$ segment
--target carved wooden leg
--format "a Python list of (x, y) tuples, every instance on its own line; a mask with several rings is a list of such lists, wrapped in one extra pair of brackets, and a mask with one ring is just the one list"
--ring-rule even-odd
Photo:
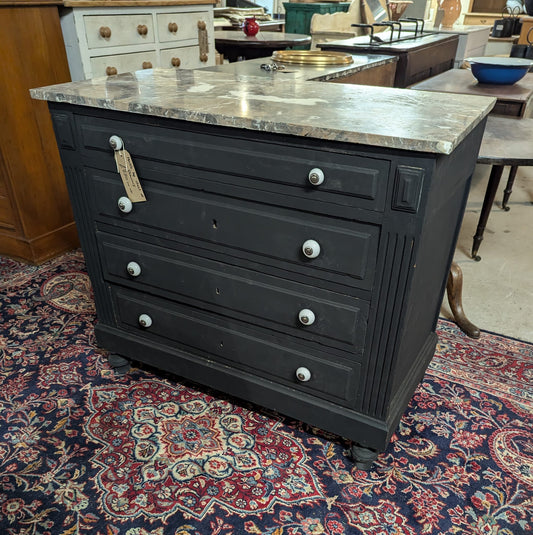
[(117, 375), (123, 375), (129, 372), (130, 368), (130, 361), (127, 359), (117, 354), (110, 354), (108, 357), (108, 363), (114, 370)]
[(510, 209), (507, 204), (511, 194), (514, 182), (518, 168), (518, 166), (511, 166), (509, 174), (508, 179), (504, 193), (502, 203), (502, 207), (505, 211), (509, 211)]
[(493, 165), (491, 171), (489, 179), (477, 228), (476, 233), (473, 239), (472, 258), (479, 262), (482, 258), (477, 255), (483, 237), (484, 231), (495, 197), (498, 186), (503, 172), (504, 166), (502, 165)]
[(450, 268), (447, 283), (447, 294), (450, 308), (456, 323), (463, 332), (468, 336), (476, 339), (480, 337), (480, 329), (474, 325), (467, 319), (463, 309), (462, 300), (462, 294), (463, 276), (462, 271), (458, 264), (453, 262)]

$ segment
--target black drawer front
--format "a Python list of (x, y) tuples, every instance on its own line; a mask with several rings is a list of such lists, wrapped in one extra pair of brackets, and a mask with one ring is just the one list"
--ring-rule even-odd
[[(328, 398), (335, 398), (345, 405), (353, 405), (359, 380), (360, 364), (329, 361), (303, 351), (284, 346), (277, 339), (258, 337), (251, 330), (248, 334), (240, 323), (229, 319), (204, 314), (170, 302), (120, 288), (112, 288), (119, 318), (119, 327), (131, 330), (163, 344), (178, 344), (188, 351), (195, 350), (205, 353), (207, 367), (211, 358), (278, 382)], [(303, 383), (296, 378), (296, 371), (304, 368), (309, 371), (310, 379)], [(139, 317), (144, 314), (150, 317), (152, 324), (147, 328), (140, 326)]]
[[(97, 174), (93, 169), (94, 199), (98, 218), (104, 221), (108, 218), (114, 218), (116, 223), (147, 233), (157, 229), (171, 237), (184, 236), (204, 241), (206, 247), (211, 243), (241, 251), (251, 252), (262, 256), (267, 264), (270, 258), (294, 264), (296, 269), (301, 268), (324, 271), (319, 277), (328, 277), (328, 272), (348, 277), (352, 285), (365, 289), (371, 288), (378, 243), (379, 227), (367, 224), (342, 220), (245, 201), (237, 201), (206, 193), (191, 194), (180, 189), (164, 186), (144, 185), (147, 202), (135, 203), (131, 212), (121, 213), (116, 202), (125, 192), (119, 177), (106, 173)], [(320, 254), (315, 258), (306, 258), (301, 247), (308, 240), (315, 240), (320, 246)]]
[[(379, 211), (384, 209), (390, 165), (389, 161), (370, 157), (316, 150), (312, 148), (287, 146), (222, 136), (208, 136), (194, 132), (135, 125), (130, 123), (87, 117), (80, 117), (82, 139), (86, 149), (104, 151), (108, 154), (107, 158), (93, 158), (91, 164), (98, 167), (108, 160), (106, 170), (112, 165), (113, 153), (108, 140), (113, 135), (120, 136), (134, 160), (145, 159), (250, 178), (254, 183), (250, 185), (258, 190), (265, 181), (296, 187), (312, 199), (334, 202), (338, 194), (347, 195), (341, 202), (354, 206)], [(310, 184), (309, 172), (317, 167), (324, 172), (324, 181), (318, 186)]]
[[(348, 350), (362, 353), (368, 316), (368, 303), (359, 299), (352, 298), (222, 263), (180, 252), (174, 252), (112, 235), (97, 233), (103, 261), (104, 277), (114, 281), (126, 281), (140, 291), (150, 292), (159, 289), (158, 295), (179, 300), (180, 296), (200, 301), (197, 306), (270, 328), (280, 327), (284, 331), (300, 337), (327, 344), (327, 338), (349, 344)], [(315, 316), (314, 322), (306, 325), (299, 320), (299, 311), (310, 309)], [(141, 270), (139, 274), (129, 275), (127, 268), (131, 262), (135, 262)], [(341, 304), (334, 299), (342, 300)]]

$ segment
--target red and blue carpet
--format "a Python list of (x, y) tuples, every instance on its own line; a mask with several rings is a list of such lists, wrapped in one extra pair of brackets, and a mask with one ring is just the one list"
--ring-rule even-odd
[(531, 423), (533, 388), (533, 345), (484, 332), (478, 342), (467, 338), (450, 322), (439, 322), (439, 348), (387, 449), (368, 472), (358, 471), (346, 456), (346, 444), (340, 439), (272, 413), (264, 412), (155, 371), (135, 368), (127, 376), (116, 376), (108, 366), (105, 353), (95, 346), (93, 327), (95, 318), (90, 286), (81, 253), (73, 252), (35, 268), (4, 258), (0, 259), (0, 534), (5, 535), (198, 535), (269, 534), (273, 535), (364, 534), (374, 535), (461, 534), (516, 535), (533, 531), (533, 435)]

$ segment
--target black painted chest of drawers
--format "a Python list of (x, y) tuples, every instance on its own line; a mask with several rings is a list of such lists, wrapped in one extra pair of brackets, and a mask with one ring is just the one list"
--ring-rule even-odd
[[(98, 318), (96, 336), (101, 347), (127, 358), (143, 362), (291, 416), (353, 440), (352, 455), (365, 468), (386, 445), (433, 354), (436, 342), (435, 328), (475, 159), (484, 125), (480, 124), (450, 156), (420, 153), (227, 128), (63, 104), (50, 106), (87, 267), (94, 289)], [(141, 203), (130, 203), (118, 174), (109, 138), (119, 136), (130, 151), (147, 200)]]

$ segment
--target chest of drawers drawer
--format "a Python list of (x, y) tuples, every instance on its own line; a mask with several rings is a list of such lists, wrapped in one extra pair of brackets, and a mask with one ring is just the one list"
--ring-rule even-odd
[(155, 39), (152, 17), (151, 13), (141, 13), (133, 15), (90, 15), (84, 17), (84, 24), (88, 47), (91, 49), (96, 48), (154, 43)]
[(90, 61), (92, 70), (94, 75), (99, 77), (109, 75), (126, 72), (130, 72), (145, 69), (151, 69), (157, 62), (157, 55), (155, 50), (147, 50), (142, 52), (104, 56), (92, 57)]
[(289, 338), (271, 337), (253, 330), (249, 330), (240, 322), (209, 315), (196, 310), (130, 290), (114, 288), (113, 293), (119, 320), (119, 327), (158, 343), (175, 344), (185, 349), (228, 364), (271, 380), (329, 399), (333, 399), (347, 406), (353, 405), (357, 388), (360, 365), (356, 362), (349, 362), (342, 359), (324, 358), (300, 345), (294, 345)]
[(193, 69), (198, 68), (204, 65), (203, 56), (201, 56), (200, 48), (197, 46), (183, 46), (178, 48), (166, 49), (162, 49), (160, 52), (160, 67), (165, 68), (180, 67), (178, 68)]
[(360, 299), (355, 299), (307, 285), (177, 251), (171, 251), (132, 239), (98, 232), (98, 240), (101, 253), (104, 277), (112, 283), (126, 285), (138, 290), (157, 295), (238, 319), (249, 324), (256, 323), (262, 327), (328, 345), (332, 345), (362, 355), (368, 316), (368, 303)]
[(314, 272), (315, 278), (332, 278), (340, 282), (363, 289), (371, 288), (379, 238), (379, 226), (310, 214), (303, 215), (296, 211), (247, 201), (224, 198), (205, 192), (192, 192), (160, 184), (143, 184), (147, 201), (133, 204), (131, 210), (121, 211), (120, 203), (124, 196), (124, 189), (119, 177), (109, 173), (91, 170), (91, 179), (96, 220), (122, 226), (149, 235), (156, 235), (164, 239), (194, 241), (197, 246), (207, 249), (212, 245), (224, 248), (228, 255), (246, 256), (252, 254), (267, 266), (271, 261), (282, 262), (287, 270), (296, 274), (301, 271)]
[[(91, 155), (92, 165), (110, 169), (115, 167), (109, 141), (112, 135), (118, 135), (136, 162), (142, 165), (142, 160), (167, 162), (186, 168), (204, 169), (256, 181), (250, 188), (267, 191), (281, 184), (294, 188), (285, 190), (286, 195), (340, 205), (352, 206), (380, 212), (384, 210), (389, 177), (390, 162), (376, 158), (336, 153), (297, 147), (283, 147), (284, 157), (280, 158), (280, 147), (244, 139), (235, 144), (234, 139), (221, 137), (216, 140), (190, 130), (186, 132), (177, 129), (164, 132), (146, 125), (141, 128), (120, 122), (84, 118), (80, 129), (85, 148), (91, 151), (97, 150), (107, 153), (107, 157)], [(241, 185), (242, 181), (234, 178), (233, 183)], [(170, 180), (160, 175), (160, 181)]]
[[(183, 40), (198, 39), (198, 30), (207, 24), (212, 23), (211, 18), (208, 13), (204, 12), (183, 13), (162, 13), (156, 15), (156, 22), (158, 30), (159, 41), (164, 43), (171, 42), (177, 42)], [(203, 21), (204, 25), (201, 24)]]

